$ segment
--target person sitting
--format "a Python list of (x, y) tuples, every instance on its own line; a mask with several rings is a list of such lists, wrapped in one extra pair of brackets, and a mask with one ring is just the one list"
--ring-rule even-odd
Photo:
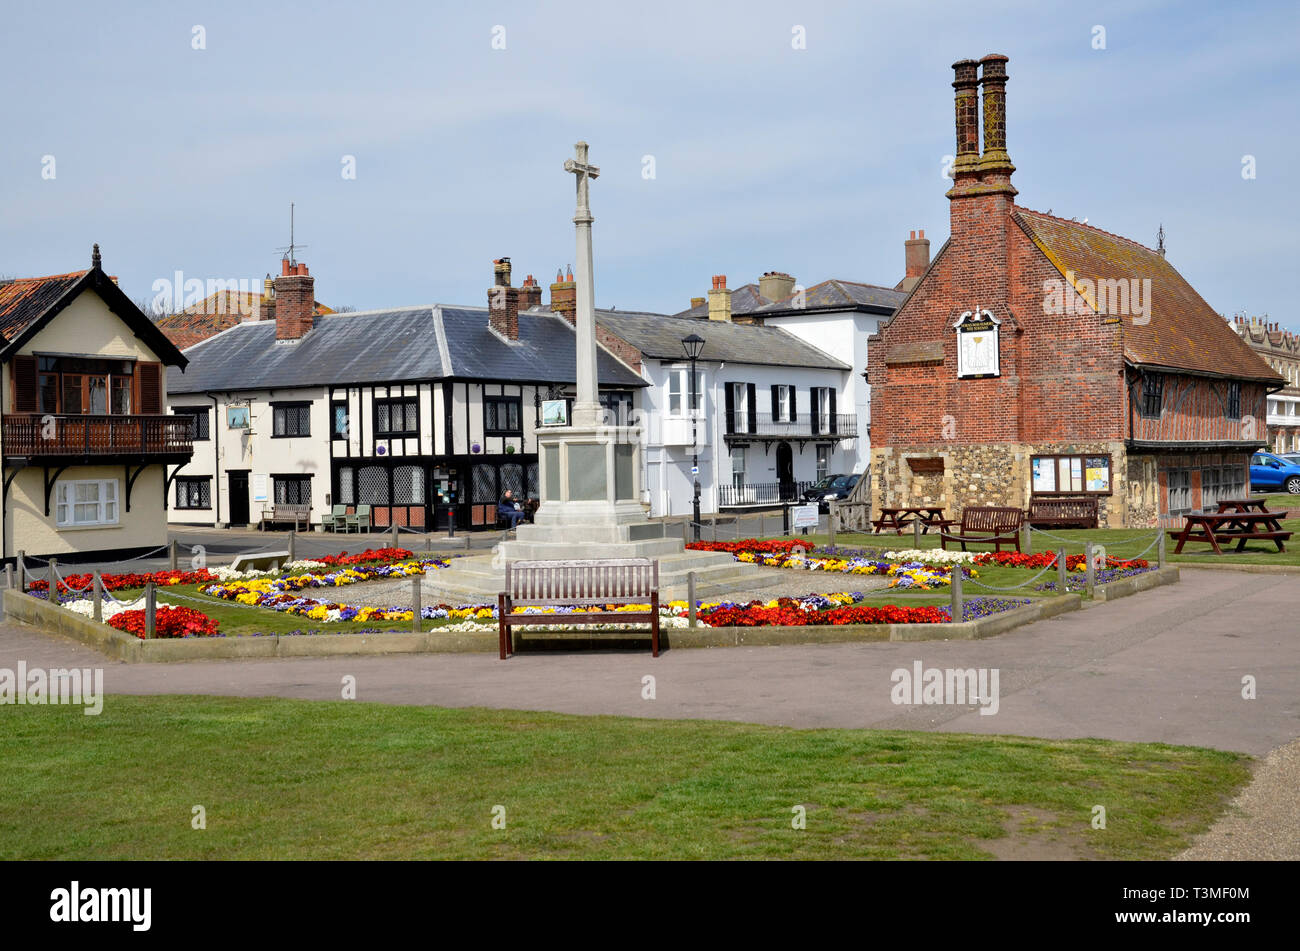
[(514, 530), (525, 515), (519, 503), (514, 499), (512, 490), (506, 489), (498, 505), (498, 519), (508, 519), (510, 523), (510, 529)]

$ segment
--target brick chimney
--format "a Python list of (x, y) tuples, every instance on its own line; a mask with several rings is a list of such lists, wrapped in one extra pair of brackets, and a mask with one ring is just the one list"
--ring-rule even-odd
[(550, 308), (553, 313), (562, 316), (572, 324), (576, 324), (576, 285), (570, 268), (566, 276), (558, 271), (556, 281), (550, 287), (551, 300)]
[(510, 286), (511, 273), (510, 258), (504, 257), (494, 261), (494, 285), (488, 290), (489, 312), (489, 325), (493, 331), (508, 340), (518, 340), (519, 335), (518, 318), (520, 295), (519, 289)]
[(1006, 123), (1006, 110), (1007, 56), (999, 54), (989, 54), (980, 59), (981, 71), (980, 81), (983, 89), (983, 151), (979, 164), (983, 188), (990, 191), (1001, 191), (1013, 196), (1018, 192), (1010, 183), (1010, 178), (1015, 169), (1007, 152)]
[(759, 294), (770, 301), (780, 301), (793, 294), (796, 281), (791, 275), (783, 272), (771, 271), (763, 273), (759, 281)]
[(691, 309), (697, 308), (706, 304), (706, 297), (692, 297), (690, 300), (690, 305)]
[(930, 254), (930, 243), (923, 230), (910, 232), (910, 237), (905, 242), (905, 277), (898, 287), (905, 292), (910, 292), (920, 280), (929, 264)]
[(282, 261), (282, 273), (274, 281), (276, 340), (300, 339), (312, 329), (314, 322), (314, 278), (310, 277), (306, 263), (292, 263), (285, 257)]
[(542, 304), (542, 289), (533, 276), (529, 273), (520, 288), (519, 309), (525, 311)]
[(731, 299), (732, 291), (726, 287), (726, 275), (715, 275), (712, 279), (713, 286), (708, 293), (708, 316), (709, 320), (730, 322), (732, 317)]

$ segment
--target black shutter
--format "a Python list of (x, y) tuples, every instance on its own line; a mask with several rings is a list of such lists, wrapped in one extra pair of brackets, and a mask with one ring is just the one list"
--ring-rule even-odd
[(748, 433), (756, 433), (757, 427), (756, 398), (756, 385), (750, 382), (747, 386)]
[(771, 418), (773, 422), (777, 421), (780, 417), (779, 402), (779, 395), (780, 387), (777, 385), (771, 385)]
[(818, 388), (814, 387), (810, 387), (810, 416), (811, 432), (814, 436), (820, 433), (819, 426), (820, 421), (818, 401)]
[(725, 411), (726, 433), (735, 433), (734, 416), (735, 412), (734, 403), (734, 391), (732, 386), (729, 382), (725, 387), (724, 391), (725, 395)]
[(836, 391), (832, 387), (829, 391), (829, 432), (834, 433), (838, 433), (838, 428), (836, 412)]
[(790, 403), (789, 406), (789, 420), (793, 422), (797, 421), (797, 385), (788, 385)]

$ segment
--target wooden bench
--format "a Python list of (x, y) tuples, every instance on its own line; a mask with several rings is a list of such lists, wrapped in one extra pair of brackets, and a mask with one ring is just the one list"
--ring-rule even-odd
[(1027, 522), (1034, 527), (1071, 527), (1087, 529), (1098, 527), (1099, 509), (1097, 497), (1075, 497), (1067, 498), (1057, 497), (1031, 496)]
[[(498, 607), (500, 660), (514, 652), (512, 629), (521, 626), (554, 626), (558, 624), (649, 623), (651, 632), (652, 657), (659, 654), (658, 560), (632, 559), (506, 562), (505, 590), (499, 594)], [(649, 603), (649, 612), (596, 611), (571, 614), (511, 613), (516, 607), (609, 606)]]
[(310, 516), (311, 508), (310, 504), (288, 504), (278, 503), (263, 511), (259, 523), (259, 530), (264, 530), (267, 524), (293, 522), (296, 530), (301, 521), (304, 530), (310, 528)]
[(1001, 544), (1014, 545), (1016, 552), (1020, 551), (1020, 532), (1024, 518), (1024, 511), (1017, 507), (967, 507), (962, 514), (959, 533), (952, 534), (945, 531), (940, 534), (942, 548), (946, 550), (948, 541), (959, 542), (964, 552), (968, 543), (990, 543), (995, 545), (995, 551), (1000, 551)]

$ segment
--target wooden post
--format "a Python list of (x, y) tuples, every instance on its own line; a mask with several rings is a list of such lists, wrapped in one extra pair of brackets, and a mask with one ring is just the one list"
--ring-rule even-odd
[(103, 619), (102, 612), (103, 588), (103, 584), (101, 576), (98, 570), (93, 572), (92, 581), (93, 613), (93, 618), (95, 622), (102, 623)]
[(146, 639), (156, 638), (156, 587), (153, 581), (145, 583), (145, 633)]
[(413, 607), (412, 630), (416, 633), (420, 633), (422, 629), (421, 579), (424, 575), (417, 575), (412, 578), (413, 586), (412, 594), (413, 602)]
[(18, 589), (25, 592), (26, 586), (25, 550), (18, 550), (16, 557)]
[(913, 538), (913, 549), (921, 549), (921, 523), (919, 518), (912, 520)]
[(828, 528), (829, 532), (829, 544), (833, 549), (836, 544), (836, 535), (837, 531), (836, 526), (838, 515), (838, 501), (832, 500), (829, 504)]
[(713, 514), (710, 518), (712, 541), (716, 543), (717, 539), (717, 516)]
[(963, 599), (962, 592), (963, 570), (961, 564), (953, 564), (951, 576), (951, 611), (953, 623), (961, 623), (963, 619)]
[(765, 525), (765, 511), (760, 511), (760, 529), (759, 538), (766, 538)]
[(1166, 534), (1164, 530), (1158, 527), (1159, 536), (1158, 537), (1158, 566), (1161, 568), (1165, 567), (1167, 562), (1166, 543)]
[(48, 569), (47, 573), (49, 590), (48, 591), (49, 598), (51, 602), (57, 604), (59, 600), (57, 594), (58, 579), (57, 576), (57, 558), (51, 556), (48, 561)]
[(688, 623), (691, 628), (695, 627), (697, 623), (696, 616), (697, 611), (696, 598), (696, 572), (690, 571), (687, 576)]
[(1067, 551), (1063, 546), (1057, 554), (1058, 566), (1058, 593), (1063, 594), (1067, 593), (1068, 587), (1068, 573), (1066, 565)]
[(399, 532), (398, 525), (394, 519), (391, 525), (391, 530), (392, 538), (391, 545), (394, 549), (399, 547)]
[(1022, 550), (1024, 554), (1033, 555), (1032, 529), (1029, 522), (1022, 523)]
[(1085, 542), (1085, 582), (1088, 595), (1092, 597), (1094, 593), (1095, 579), (1095, 574), (1093, 562), (1093, 548), (1091, 542)]
[(296, 524), (295, 527), (290, 529), (288, 537), (287, 548), (287, 558), (288, 562), (292, 562), (296, 561)]
[(169, 569), (175, 572), (178, 568), (178, 551), (177, 542), (174, 538), (169, 541)]

